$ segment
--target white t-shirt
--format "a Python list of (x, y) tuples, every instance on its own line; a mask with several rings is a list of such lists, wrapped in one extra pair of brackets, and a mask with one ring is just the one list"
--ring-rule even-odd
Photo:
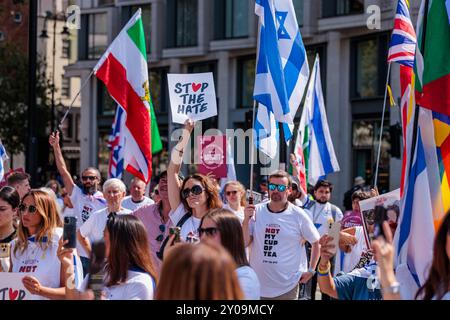
[[(72, 193), (70, 197), (72, 203), (74, 207), (73, 210), (64, 213), (64, 216), (75, 216), (77, 219), (77, 232), (83, 224), (83, 223), (87, 221), (91, 215), (93, 213), (106, 207), (106, 201), (103, 197), (102, 193), (98, 191), (93, 195), (88, 195), (83, 193), (79, 187), (75, 185), (73, 189)], [(88, 255), (81, 244), (77, 240), (77, 250), (80, 256), (88, 258), (90, 257)], [(92, 242), (92, 239), (89, 240)]]
[[(317, 202), (309, 209), (305, 209), (305, 211), (313, 222), (315, 226), (319, 232), (320, 236), (327, 234), (329, 229), (329, 225), (333, 223), (332, 205), (328, 202), (323, 204)], [(341, 210), (337, 207), (335, 207), (335, 215), (336, 221), (342, 220), (343, 214)]]
[(126, 196), (122, 201), (121, 207), (122, 205), (122, 207), (132, 211), (132, 212), (144, 206), (154, 204), (155, 202), (151, 199), (147, 197), (144, 197), (142, 201), (138, 202), (135, 202), (133, 201), (131, 196)]
[[(16, 246), (18, 239), (14, 239), (11, 243), (12, 272), (17, 273), (24, 273), (24, 276), (29, 275), (38, 279), (42, 287), (58, 288), (61, 287), (60, 278), (61, 263), (57, 256), (58, 241), (62, 236), (63, 232), (63, 228), (56, 228), (48, 246), (44, 251), (35, 240), (34, 236), (28, 238), (28, 247), (22, 254), (19, 248), (15, 255), (14, 252), (14, 247)], [(81, 263), (77, 255), (74, 256), (75, 272), (75, 284), (81, 283), (82, 268)], [(31, 300), (46, 300), (48, 299), (38, 295), (31, 295)], [(48, 240), (47, 238), (44, 244), (45, 246)]]
[(367, 251), (367, 246), (365, 241), (364, 232), (362, 226), (355, 226), (355, 235), (357, 242), (353, 247), (352, 245), (352, 250), (348, 253), (343, 252), (338, 248), (337, 250), (335, 264), (335, 274), (342, 271), (342, 272), (347, 273), (351, 272), (356, 266), (360, 260), (362, 252)]
[[(99, 241), (103, 239), (104, 231), (108, 218), (109, 213), (108, 208), (104, 208), (104, 209), (94, 212), (91, 216), (80, 228), (80, 232), (83, 237), (87, 237), (92, 242)], [(127, 209), (123, 209), (120, 211), (116, 214), (131, 214), (132, 212)]]
[(275, 297), (283, 294), (291, 290), (297, 285), (302, 273), (308, 270), (308, 266), (305, 248), (302, 244), (303, 240), (313, 243), (319, 240), (319, 234), (307, 214), (300, 208), (290, 203), (284, 212), (277, 213), (272, 213), (268, 208), (268, 203), (265, 203), (256, 205), (255, 220), (251, 219), (249, 225), (249, 233), (253, 238), (250, 251), (250, 265), (256, 273), (260, 282), (261, 288), (261, 296), (266, 297)]
[[(191, 215), (184, 223), (181, 228), (180, 237), (183, 241), (187, 241), (188, 236), (199, 240), (199, 236), (198, 229), (200, 227), (201, 219), (195, 217)], [(174, 226), (176, 226), (183, 216), (187, 213), (182, 202), (180, 204), (173, 212), (172, 209), (169, 213), (169, 216)]]
[(229, 210), (233, 212), (239, 219), (242, 225), (245, 216), (244, 213), (244, 208), (241, 208), (241, 210), (237, 211), (233, 209), (228, 205), (230, 204), (226, 204), (222, 207)]
[(238, 268), (237, 267), (236, 271), (239, 283), (244, 294), (245, 300), (259, 300), (261, 295), (260, 292), (260, 285), (259, 280), (255, 272), (251, 267), (247, 266), (242, 266)]
[[(106, 300), (154, 300), (154, 287), (155, 283), (151, 276), (144, 272), (128, 270), (127, 279), (125, 283), (123, 283), (109, 287), (104, 287), (104, 291)], [(88, 274), (84, 280), (81, 286), (82, 290), (86, 290), (88, 282), (89, 276)]]

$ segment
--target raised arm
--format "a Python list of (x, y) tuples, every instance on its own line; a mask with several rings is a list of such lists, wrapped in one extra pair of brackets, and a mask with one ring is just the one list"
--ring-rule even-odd
[(63, 180), (64, 185), (69, 195), (71, 195), (75, 184), (71, 176), (71, 175), (67, 169), (65, 161), (63, 156), (61, 150), (59, 143), (60, 139), (58, 130), (56, 133), (52, 133), (49, 138), (49, 144), (53, 147), (55, 160), (57, 168)]
[(183, 131), (182, 135), (179, 140), (176, 146), (172, 149), (170, 161), (167, 171), (167, 179), (169, 198), (170, 206), (173, 211), (178, 207), (181, 202), (180, 195), (181, 182), (178, 178), (178, 176), (182, 162), (183, 154), (185, 149), (188, 144), (191, 133), (194, 127), (194, 122), (191, 120), (186, 120)]
[(331, 265), (330, 261), (333, 256), (334, 245), (331, 244), (332, 238), (325, 235), (319, 240), (320, 248), (320, 260), (318, 268), (318, 275), (317, 279), (321, 292), (326, 294), (333, 298), (338, 299), (338, 296), (334, 280), (331, 274)]

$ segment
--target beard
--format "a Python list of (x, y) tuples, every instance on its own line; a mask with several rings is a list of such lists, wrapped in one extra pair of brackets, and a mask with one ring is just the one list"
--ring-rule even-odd
[(282, 199), (281, 195), (277, 194), (276, 195), (275, 193), (271, 195), (270, 199), (273, 201), (278, 202), (282, 200)]
[(327, 200), (324, 201), (320, 199), (316, 199), (316, 203), (317, 202), (321, 204), (325, 204), (329, 201)]
[(96, 185), (93, 185), (89, 186), (83, 185), (83, 192), (86, 194), (93, 195), (96, 191)]

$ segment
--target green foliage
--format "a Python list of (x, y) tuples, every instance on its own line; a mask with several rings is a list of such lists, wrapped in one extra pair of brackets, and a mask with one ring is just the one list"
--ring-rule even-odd
[[(5, 146), (8, 154), (17, 154), (25, 150), (27, 135), (28, 86), (28, 58), (26, 54), (20, 50), (13, 44), (7, 44), (0, 47), (0, 138)], [(50, 114), (50, 102), (48, 96), (51, 90), (51, 85), (45, 76), (45, 65), (42, 61), (38, 61), (37, 64), (36, 90), (37, 94), (37, 106), (35, 123), (37, 124), (38, 136), (45, 136), (48, 125)]]

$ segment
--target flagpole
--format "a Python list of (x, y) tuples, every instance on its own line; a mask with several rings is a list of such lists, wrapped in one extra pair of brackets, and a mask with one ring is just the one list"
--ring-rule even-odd
[(386, 81), (384, 98), (382, 116), (380, 132), (378, 149), (376, 166), (376, 170), (374, 180), (374, 187), (377, 187), (378, 174), (380, 157), (381, 153), (382, 136), (384, 124), (385, 111), (386, 105), (388, 86), (389, 80), (391, 67), (391, 63), (388, 63), (388, 68)]
[(251, 194), (250, 197), (249, 202), (253, 203), (253, 172), (254, 152), (254, 126), (255, 114), (256, 104), (256, 100), (253, 100), (253, 104), (252, 121), (251, 137), (250, 148), (250, 190)]
[(94, 69), (93, 69), (84, 82), (75, 96), (70, 105), (68, 109), (65, 113), (63, 117), (58, 126), (59, 129), (62, 130), (62, 125), (70, 111), (75, 101), (79, 95), (86, 85), (89, 79), (90, 79), (94, 72)]

